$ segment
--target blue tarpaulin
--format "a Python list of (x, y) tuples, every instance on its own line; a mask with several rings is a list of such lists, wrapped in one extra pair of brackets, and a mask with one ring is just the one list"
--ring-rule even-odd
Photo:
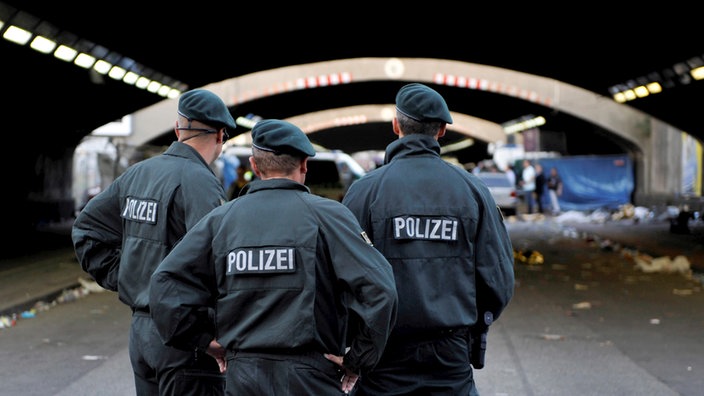
[[(634, 189), (634, 171), (631, 159), (625, 155), (613, 155), (609, 156), (582, 156), (555, 158), (545, 158), (537, 159), (531, 162), (541, 164), (546, 178), (552, 167), (556, 168), (563, 182), (563, 191), (559, 201), (562, 211), (571, 210), (587, 211), (601, 209), (616, 210), (622, 205), (632, 203), (632, 196)], [(549, 208), (550, 204), (546, 185), (543, 197), (543, 207)]]

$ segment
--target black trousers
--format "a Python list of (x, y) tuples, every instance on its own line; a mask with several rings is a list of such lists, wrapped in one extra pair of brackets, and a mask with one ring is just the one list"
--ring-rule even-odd
[(197, 353), (193, 351), (185, 351), (163, 345), (162, 341), (148, 313), (138, 311), (133, 314), (130, 331), (129, 344), (129, 353), (134, 375), (137, 396), (185, 396), (189, 395), (198, 396), (223, 396), (225, 391), (225, 376), (219, 372), (219, 368), (214, 358), (204, 353)]
[(402, 338), (394, 337), (390, 338), (381, 360), (371, 372), (361, 374), (354, 396), (402, 395), (406, 396), (415, 395), (453, 396), (478, 395), (469, 358), (469, 341), (466, 329), (427, 338)]
[(341, 379), (343, 374), (339, 366), (325, 358), (322, 352), (288, 353), (269, 353), (265, 351), (255, 352), (236, 352), (228, 353), (227, 362), (226, 396), (273, 396), (344, 395), (341, 389)]

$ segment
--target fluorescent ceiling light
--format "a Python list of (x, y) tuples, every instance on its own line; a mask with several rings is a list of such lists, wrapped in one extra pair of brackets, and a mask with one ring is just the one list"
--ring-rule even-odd
[(118, 66), (113, 66), (110, 70), (108, 74), (111, 78), (118, 80), (120, 80), (125, 76), (126, 72), (126, 70)]
[(80, 52), (74, 61), (74, 65), (75, 64), (86, 69), (87, 69), (91, 68), (94, 64), (96, 60), (95, 57), (92, 56), (85, 53), (81, 53)]
[(646, 85), (646, 87), (651, 94), (654, 94), (662, 92), (662, 86), (657, 82), (653, 82)]
[(122, 81), (130, 85), (134, 85), (140, 76), (137, 74), (133, 72), (130, 71), (126, 73)]
[(107, 74), (110, 70), (112, 68), (112, 64), (109, 63), (103, 60), (98, 60), (93, 67), (94, 70), (103, 75)]
[(45, 37), (41, 36), (36, 36), (30, 44), (30, 47), (42, 53), (47, 54), (51, 53), (56, 47), (57, 43)]
[(690, 72), (691, 76), (696, 80), (700, 80), (704, 79), (704, 66), (703, 66), (692, 69)]
[(624, 95), (626, 100), (628, 101), (633, 100), (636, 98), (636, 95), (634, 91), (632, 90), (627, 90), (623, 92)]
[(158, 91), (162, 84), (159, 84), (161, 83), (154, 81), (152, 81), (148, 84), (147, 89), (148, 91), (154, 93), (155, 93)]
[(78, 52), (74, 49), (65, 45), (60, 45), (56, 50), (53, 55), (57, 58), (68, 62), (73, 61), (76, 56), (77, 56)]
[(28, 31), (13, 25), (7, 28), (7, 29), (3, 35), (4, 38), (8, 40), (16, 43), (22, 45), (26, 44), (30, 39), (32, 37), (32, 33)]
[(146, 89), (148, 85), (149, 85), (151, 81), (145, 77), (139, 77), (135, 84), (135, 86), (141, 89)]
[(648, 89), (644, 86), (637, 86), (634, 90), (635, 93), (638, 98), (642, 98), (647, 96), (650, 94), (649, 93)]
[(165, 85), (162, 85), (157, 91), (160, 96), (165, 97), (166, 97), (171, 89), (171, 88)]

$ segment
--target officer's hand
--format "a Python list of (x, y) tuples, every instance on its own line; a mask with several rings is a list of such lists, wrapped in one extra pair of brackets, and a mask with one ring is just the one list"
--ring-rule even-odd
[(226, 369), (227, 369), (226, 354), (225, 348), (215, 340), (212, 340), (210, 343), (206, 352), (211, 356), (214, 357), (219, 367), (221, 373), (225, 373)]
[(343, 369), (344, 373), (341, 379), (341, 390), (347, 394), (352, 391), (359, 377), (359, 375), (349, 370), (343, 366), (343, 358), (344, 357), (330, 354), (323, 354), (327, 359), (335, 363)]

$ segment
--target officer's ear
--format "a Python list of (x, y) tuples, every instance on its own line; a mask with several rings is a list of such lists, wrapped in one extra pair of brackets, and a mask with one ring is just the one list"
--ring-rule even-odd
[(300, 165), (300, 172), (305, 175), (307, 172), (307, 164), (309, 157), (304, 157)]
[(260, 172), (256, 163), (253, 156), (250, 156), (249, 159), (250, 166), (255, 175), (259, 178), (261, 178), (261, 172)]
[(402, 136), (398, 121), (396, 117), (394, 117), (392, 121), (392, 126), (394, 134), (399, 135), (397, 136)]

